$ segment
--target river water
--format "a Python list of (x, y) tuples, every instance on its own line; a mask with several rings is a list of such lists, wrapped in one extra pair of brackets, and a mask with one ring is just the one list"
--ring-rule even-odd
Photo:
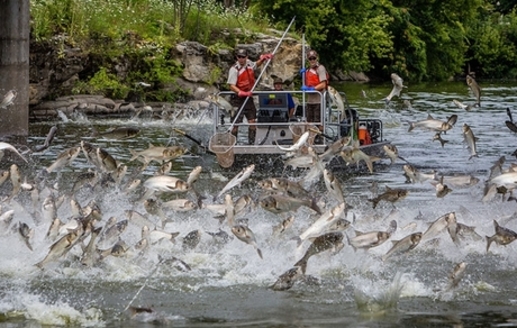
[[(283, 219), (257, 206), (237, 218), (247, 218), (263, 256), (261, 260), (254, 247), (234, 238), (227, 243), (217, 244), (207, 232), (217, 232), (220, 228), (232, 235), (226, 224), (220, 225), (213, 212), (205, 208), (186, 212), (167, 212), (168, 222), (163, 230), (179, 233), (175, 243), (163, 240), (154, 245), (141, 257), (132, 247), (124, 257), (108, 256), (97, 265), (87, 267), (80, 264), (81, 249), (77, 245), (65, 256), (40, 269), (34, 265), (45, 257), (52, 242), (45, 237), (50, 223), (36, 219), (47, 188), (33, 206), (29, 192), (24, 191), (12, 201), (2, 203), (2, 212), (15, 209), (12, 226), (22, 221), (35, 229), (31, 252), (16, 232), (6, 228), (0, 237), (0, 327), (79, 326), (130, 327), (149, 327), (155, 324), (174, 327), (416, 327), (502, 327), (517, 326), (517, 287), (514, 280), (517, 267), (517, 243), (501, 246), (493, 242), (488, 253), (485, 237), (494, 235), (493, 219), (505, 227), (517, 231), (517, 201), (502, 201), (500, 194), (483, 203), (484, 186), (494, 162), (506, 155), (505, 169), (513, 162), (517, 136), (506, 127), (506, 107), (517, 112), (517, 83), (482, 83), (481, 107), (466, 111), (455, 106), (452, 99), (473, 104), (474, 99), (464, 82), (410, 85), (387, 106), (382, 99), (390, 92), (391, 85), (344, 84), (336, 87), (347, 94), (348, 101), (362, 117), (379, 118), (384, 122), (384, 137), (398, 147), (400, 155), (423, 173), (434, 171), (441, 175), (473, 175), (481, 182), (467, 187), (450, 186), (454, 190), (443, 198), (437, 198), (431, 182), (406, 183), (402, 159), (391, 165), (387, 158), (374, 165), (374, 173), (350, 174), (336, 172), (351, 210), (346, 218), (354, 224), (345, 232), (351, 239), (357, 231), (386, 230), (390, 220), (396, 220), (399, 228), (390, 238), (395, 242), (414, 232), (426, 230), (429, 224), (446, 213), (456, 212), (457, 221), (473, 227), (482, 238), (465, 239), (459, 245), (453, 243), (447, 231), (440, 232), (435, 240), (422, 243), (409, 252), (381, 261), (393, 244), (390, 240), (375, 248), (355, 251), (348, 243), (337, 255), (327, 251), (310, 257), (307, 272), (313, 279), (298, 282), (288, 291), (275, 291), (268, 288), (302, 256), (308, 244), (299, 249), (292, 238), (300, 234), (318, 215), (304, 207), (297, 211), (293, 225), (281, 234), (272, 235), (272, 228)], [(136, 120), (75, 117), (62, 119), (52, 122), (31, 122), (28, 148), (42, 144), (50, 127), (57, 124), (58, 133), (49, 150), (27, 154), (31, 165), (20, 164), (22, 175), (33, 181), (37, 173), (54, 161), (60, 152), (85, 140), (108, 151), (119, 161), (128, 165), (128, 177), (146, 180), (159, 168), (154, 164), (138, 174), (139, 162), (129, 162), (131, 149), (141, 151), (150, 145), (182, 144), (193, 151), (175, 162), (170, 175), (184, 179), (197, 164), (204, 169), (195, 185), (207, 204), (224, 202), (212, 198), (226, 183), (221, 177), (231, 179), (242, 167), (221, 170), (211, 155), (197, 152), (194, 143), (172, 132), (170, 123), (144, 117)], [(139, 197), (109, 185), (92, 190), (84, 186), (74, 195), (83, 207), (94, 199), (102, 213), (103, 225), (110, 216), (125, 220), (124, 211), (132, 209), (146, 214)], [(47, 179), (49, 187), (58, 187), (57, 195), (69, 190), (79, 174), (93, 168), (82, 154), (60, 174), (52, 173)], [(453, 114), (459, 115), (456, 125), (442, 137), (448, 141), (444, 146), (433, 140), (434, 132), (417, 128), (408, 133), (408, 123), (426, 119), (428, 114), (443, 121)], [(274, 157), (270, 165), (257, 168), (243, 185), (229, 191), (234, 198), (247, 193), (258, 199), (260, 192), (257, 181), (269, 177), (282, 161)], [(180, 118), (173, 123), (206, 144), (211, 134), (207, 119), (194, 115)], [(101, 131), (113, 126), (134, 126), (142, 129), (136, 139), (114, 140), (90, 137), (92, 126)], [(380, 195), (387, 187), (408, 189), (408, 196), (393, 204), (381, 201), (374, 210), (370, 201), (372, 182), (377, 182)], [(471, 157), (464, 143), (461, 128), (466, 122), (476, 136), (479, 157)], [(131, 247), (140, 240), (141, 226), (131, 221), (120, 238)], [(459, 262), (466, 262), (465, 274), (456, 288), (448, 290), (448, 276)], [(193, 250), (182, 248), (182, 238), (195, 229), (201, 230), (201, 240)], [(320, 181), (309, 190), (327, 202), (326, 209), (335, 204)], [(72, 215), (68, 197), (56, 214), (65, 223)], [(130, 306), (151, 308), (154, 312), (133, 316), (125, 309)], [(167, 261), (159, 263), (159, 256), (168, 259), (178, 257), (191, 269)], [(7, 181), (0, 190), (3, 199), (11, 192)], [(8, 171), (10, 164), (5, 158), (0, 163), (0, 169)], [(286, 171), (289, 177), (301, 178), (300, 172)], [(403, 104), (403, 99), (411, 102), (410, 109)], [(148, 215), (155, 223), (159, 218)]]

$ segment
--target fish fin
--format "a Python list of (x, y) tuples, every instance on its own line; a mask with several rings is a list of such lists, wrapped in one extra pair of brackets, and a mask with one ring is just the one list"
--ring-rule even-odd
[(492, 242), (491, 237), (485, 236), (487, 243), (487, 247), (486, 249), (488, 254), (489, 248)]
[(134, 160), (139, 156), (137, 152), (133, 149), (129, 149), (130, 152), (132, 156), (129, 160), (128, 162), (130, 162)]
[(256, 248), (257, 252), (260, 258), (263, 259), (262, 251), (257, 247)]
[(322, 211), (321, 210), (317, 204), (316, 198), (312, 198), (311, 201), (310, 208), (317, 212), (318, 214), (322, 215)]
[(294, 264), (294, 266), (301, 267), (302, 273), (305, 274), (306, 272), (307, 264), (308, 260), (304, 257)]
[(415, 127), (415, 123), (413, 122), (408, 122), (409, 124), (408, 132), (411, 132)]

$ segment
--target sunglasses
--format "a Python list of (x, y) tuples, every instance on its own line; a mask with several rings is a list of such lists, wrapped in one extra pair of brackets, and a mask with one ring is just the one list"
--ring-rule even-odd
[(245, 58), (248, 56), (244, 55), (237, 55), (238, 58)]
[(307, 59), (311, 60), (315, 60), (318, 58), (314, 57), (310, 57)]

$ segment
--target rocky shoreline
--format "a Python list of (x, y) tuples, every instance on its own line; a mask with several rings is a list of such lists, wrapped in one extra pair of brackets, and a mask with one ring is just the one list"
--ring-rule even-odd
[[(181, 76), (175, 77), (175, 82), (165, 85), (151, 85), (149, 89), (160, 89), (187, 95), (179, 103), (157, 102), (148, 102), (144, 104), (145, 90), (136, 87), (124, 100), (114, 100), (101, 95), (74, 95), (74, 87), (78, 81), (90, 78), (98, 67), (88, 50), (79, 47), (65, 36), (59, 35), (48, 41), (42, 42), (31, 41), (30, 54), (30, 90), (29, 94), (30, 118), (35, 119), (51, 118), (57, 116), (57, 110), (67, 114), (79, 109), (86, 114), (104, 115), (123, 114), (137, 111), (148, 105), (155, 111), (166, 111), (186, 108), (197, 109), (209, 106), (204, 100), (208, 94), (217, 92), (224, 89), (229, 68), (235, 61), (233, 49), (211, 49), (197, 42), (186, 41), (178, 44), (171, 50), (170, 56), (182, 65)], [(297, 77), (301, 64), (302, 44), (293, 38), (287, 37), (282, 40), (273, 60), (260, 80), (257, 90), (271, 90), (274, 76), (281, 77), (288, 85)], [(253, 43), (238, 45), (247, 49), (251, 59), (257, 59), (260, 54), (273, 51), (280, 41), (281, 31), (270, 30), (270, 35), (262, 34), (256, 35)], [(130, 58), (122, 57), (110, 58), (110, 71), (122, 80), (128, 76), (133, 65)], [(347, 80), (367, 82), (369, 78), (362, 74), (345, 74), (341, 72), (332, 72), (332, 81), (343, 81)], [(242, 31), (231, 31), (231, 33), (242, 33)]]

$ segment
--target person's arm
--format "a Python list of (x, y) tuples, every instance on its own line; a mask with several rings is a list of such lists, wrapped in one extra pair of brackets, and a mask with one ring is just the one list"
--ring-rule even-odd
[(289, 117), (293, 117), (293, 116), (295, 113), (295, 104), (291, 94), (287, 94), (288, 105), (289, 111)]
[(258, 67), (261, 66), (263, 63), (269, 59), (271, 59), (273, 58), (273, 54), (271, 53), (265, 53), (267, 54), (262, 54), (259, 59), (260, 60), (257, 60), (255, 64), (257, 68)]

